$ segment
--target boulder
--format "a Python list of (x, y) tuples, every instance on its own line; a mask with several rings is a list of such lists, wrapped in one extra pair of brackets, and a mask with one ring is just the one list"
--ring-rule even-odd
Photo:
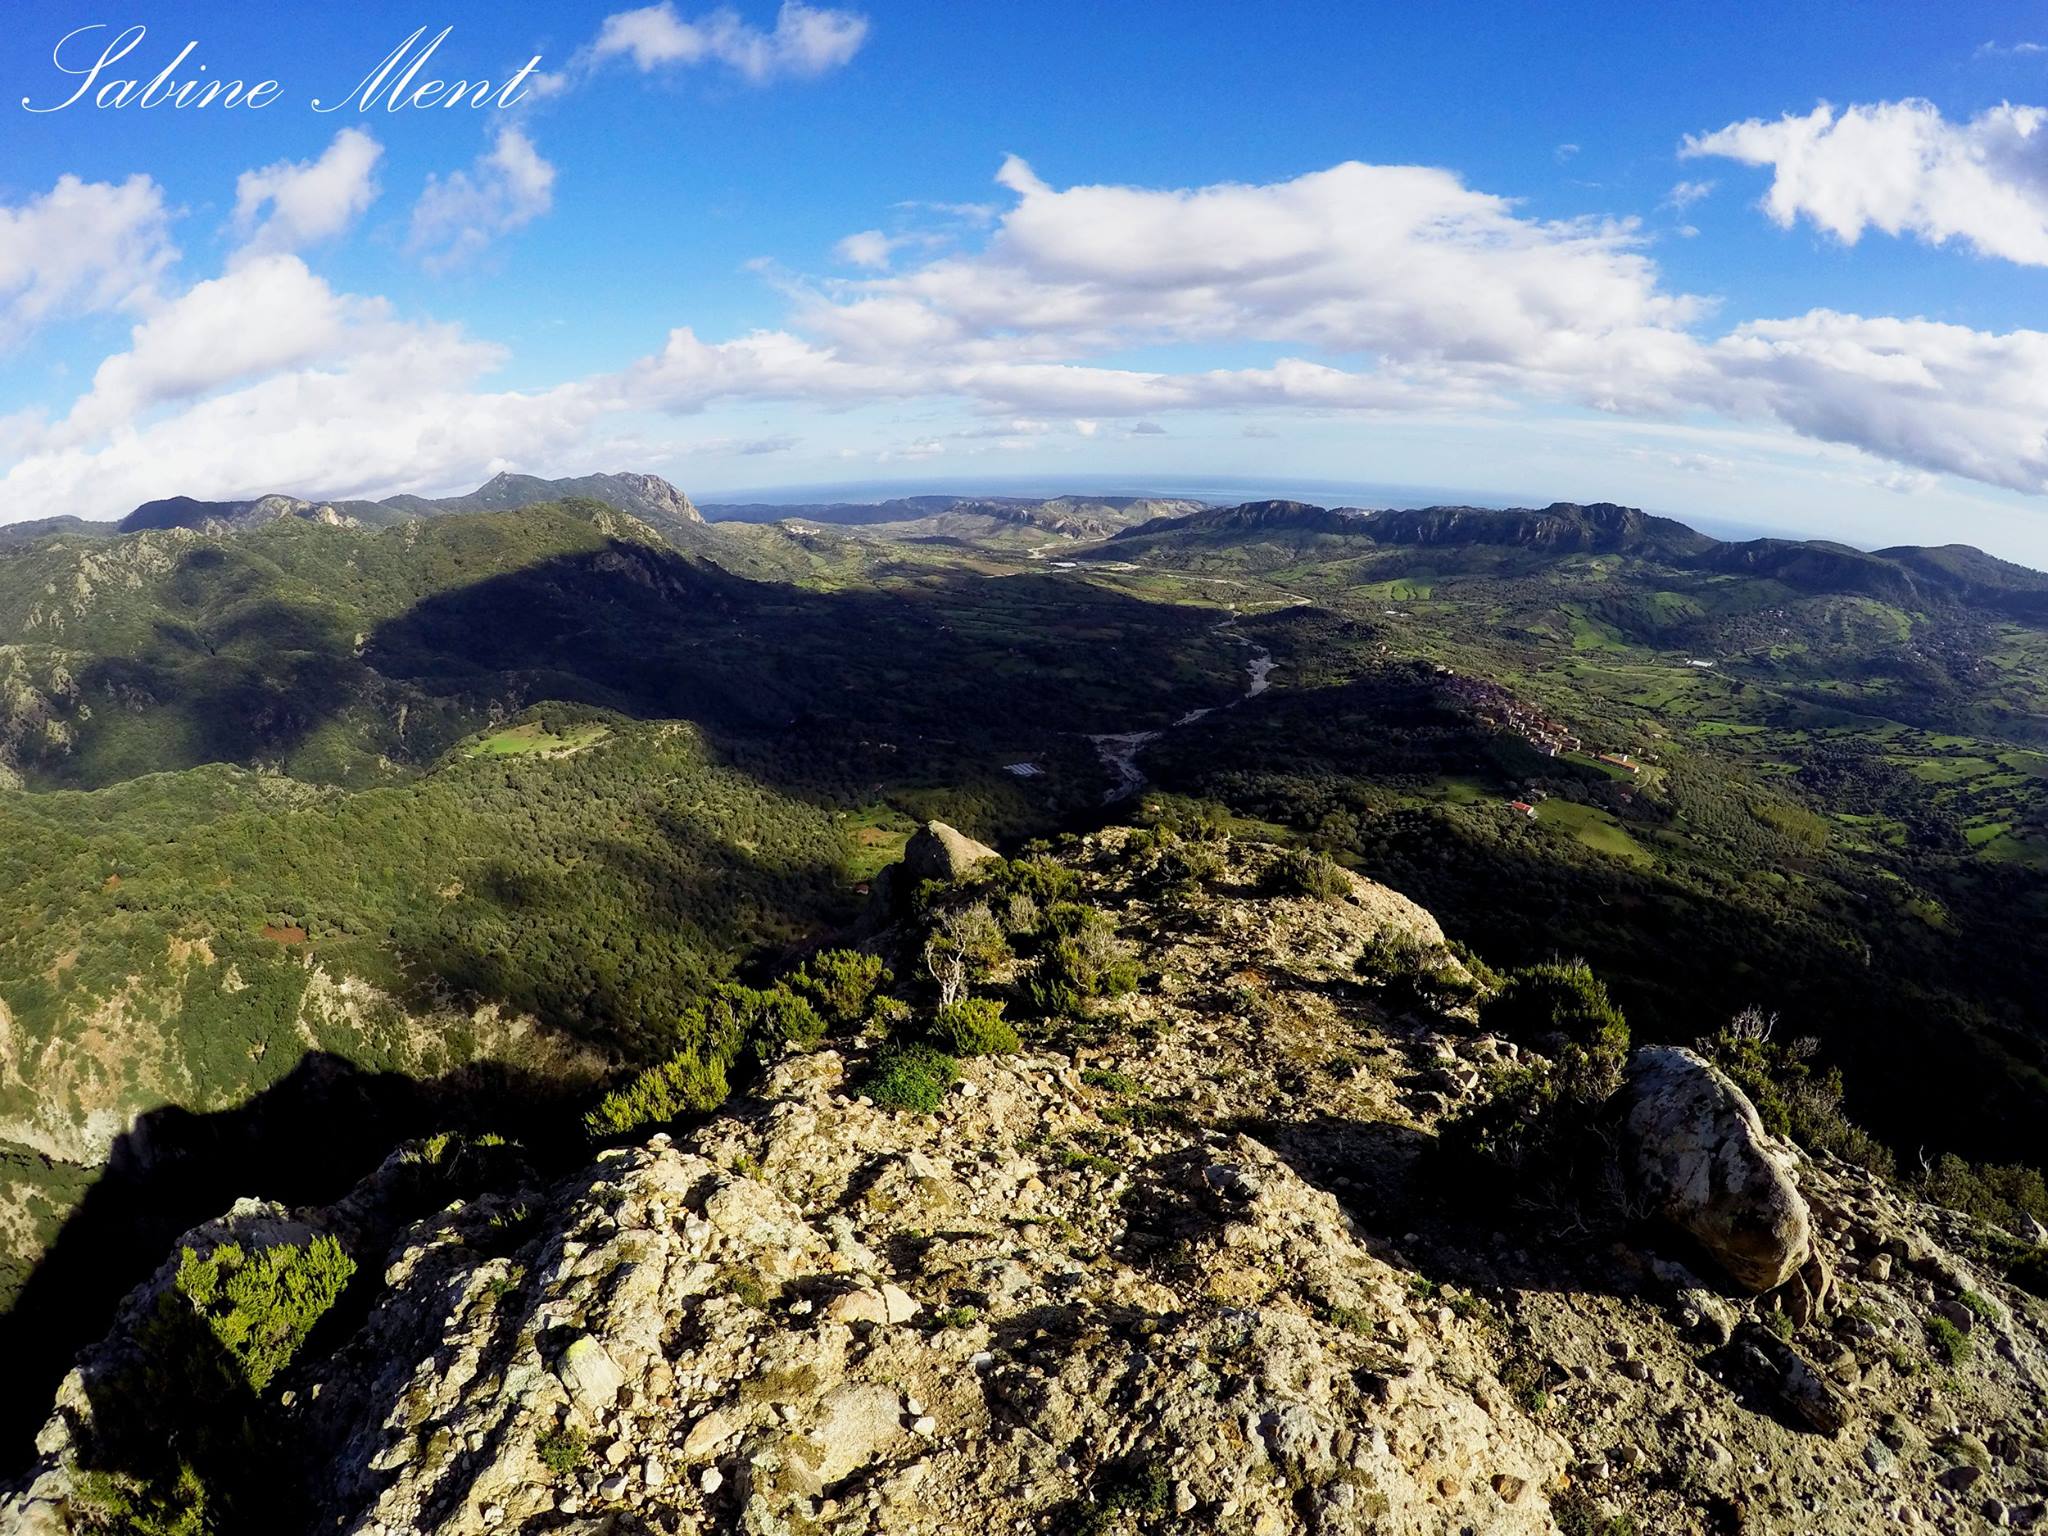
[(1766, 1133), (1754, 1105), (1728, 1077), (1691, 1050), (1661, 1047), (1638, 1050), (1631, 1059), (1625, 1090), (1626, 1128), (1633, 1155), (1633, 1172), (1640, 1191), (1664, 1217), (1694, 1237), (1736, 1284), (1756, 1294), (1775, 1289), (1804, 1267), (1812, 1251), (1811, 1219), (1806, 1205), (1790, 1175), (1790, 1155)]
[(597, 1340), (587, 1335), (579, 1335), (564, 1350), (556, 1366), (556, 1372), (572, 1403), (588, 1422), (597, 1423), (609, 1414), (624, 1382), (624, 1375), (605, 1347)]
[(910, 890), (927, 880), (951, 881), (961, 877), (983, 862), (1000, 857), (995, 850), (938, 821), (930, 821), (910, 838), (904, 849), (902, 868)]
[(831, 1487), (863, 1467), (901, 1436), (902, 1401), (894, 1390), (873, 1384), (846, 1384), (827, 1394), (818, 1406), (817, 1421), (810, 1437), (817, 1448), (817, 1464), (810, 1470), (820, 1487)]

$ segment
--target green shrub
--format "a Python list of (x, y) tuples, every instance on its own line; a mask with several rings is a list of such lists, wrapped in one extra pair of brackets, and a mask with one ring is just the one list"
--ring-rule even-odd
[(1276, 868), (1276, 882), (1282, 891), (1310, 896), (1332, 902), (1344, 899), (1351, 891), (1351, 882), (1344, 870), (1326, 855), (1309, 849), (1295, 849), (1283, 856)]
[(668, 1125), (686, 1115), (705, 1113), (723, 1104), (730, 1092), (723, 1063), (705, 1063), (694, 1050), (686, 1049), (636, 1075), (629, 1083), (606, 1094), (584, 1118), (585, 1129), (593, 1138), (606, 1139), (625, 1135), (643, 1127)]
[(1075, 871), (1051, 858), (1043, 856), (1001, 861), (990, 861), (976, 870), (975, 881), (998, 894), (1026, 896), (1042, 906), (1069, 899), (1079, 888), (1079, 877)]
[(1461, 1185), (1475, 1178), (1500, 1188), (1519, 1204), (1583, 1227), (1607, 1225), (1624, 1211), (1625, 1183), (1607, 1118), (1607, 1106), (1620, 1086), (1629, 1043), (1628, 1029), (1611, 1005), (1586, 1042), (1566, 1041), (1547, 1064), (1521, 1066), (1496, 1075), (1488, 1096), (1449, 1119), (1440, 1129), (1439, 1145)]
[(1767, 1129), (1812, 1150), (1824, 1151), (1889, 1178), (1896, 1164), (1891, 1150), (1849, 1119), (1843, 1109), (1844, 1085), (1839, 1069), (1816, 1072), (1811, 1062), (1819, 1043), (1809, 1038), (1782, 1042), (1775, 1038), (1775, 1019), (1749, 1008), (1699, 1046), (1751, 1099)]
[(1499, 991), (1482, 1004), (1479, 1023), (1488, 1031), (1522, 1043), (1544, 1046), (1555, 1036), (1594, 1050), (1626, 1049), (1628, 1034), (1625, 1019), (1589, 966), (1582, 960), (1546, 962), (1512, 971)]
[(1136, 990), (1141, 975), (1130, 946), (1116, 936), (1114, 926), (1106, 912), (1067, 902), (1047, 910), (1047, 931), (1052, 937), (1026, 986), (1026, 996), (1035, 1010), (1046, 1017), (1080, 1017), (1094, 1000), (1124, 995)]
[(1937, 1316), (1927, 1320), (1925, 1330), (1929, 1348), (1936, 1358), (1951, 1367), (1959, 1367), (1971, 1357), (1972, 1347), (1969, 1337), (1946, 1318)]
[(964, 1057), (1015, 1054), (1022, 1044), (1015, 1028), (1002, 1017), (1003, 1003), (987, 998), (965, 998), (939, 1008), (933, 1033), (954, 1055)]
[(589, 1442), (586, 1434), (575, 1426), (563, 1425), (544, 1430), (536, 1438), (536, 1452), (543, 1466), (557, 1479), (565, 1479), (573, 1475), (589, 1457)]
[(1976, 1317), (1996, 1323), (2000, 1318), (2000, 1314), (1994, 1303), (1977, 1291), (1970, 1289), (1964, 1289), (1957, 1300)]
[(1081, 1506), (1069, 1528), (1079, 1536), (1108, 1536), (1112, 1532), (1130, 1529), (1135, 1525), (1150, 1528), (1151, 1523), (1166, 1515), (1171, 1508), (1169, 1476), (1162, 1466), (1130, 1457), (1103, 1469), (1089, 1499)]
[(1639, 1527), (1631, 1515), (1607, 1513), (1598, 1500), (1581, 1488), (1570, 1488), (1554, 1497), (1550, 1505), (1552, 1517), (1561, 1536), (1637, 1536)]
[(172, 1474), (159, 1480), (103, 1470), (80, 1470), (74, 1480), (71, 1504), (72, 1529), (82, 1536), (210, 1536), (219, 1528), (211, 1516), (205, 1485), (193, 1466), (181, 1460)]
[(876, 995), (894, 979), (879, 957), (852, 950), (836, 949), (815, 954), (785, 980), (785, 986), (812, 1005), (830, 1030), (841, 1031), (856, 1029), (866, 1022)]
[(755, 995), (748, 1025), (748, 1038), (758, 1051), (764, 1046), (788, 1044), (807, 1049), (817, 1044), (827, 1032), (827, 1021), (806, 998), (778, 984)]
[(184, 1248), (173, 1291), (163, 1299), (174, 1306), (173, 1295), (189, 1305), (239, 1369), (246, 1384), (259, 1395), (290, 1362), (315, 1325), (340, 1296), (355, 1270), (355, 1263), (332, 1236), (319, 1235), (305, 1245), (279, 1244), (250, 1253), (237, 1243), (224, 1243), (203, 1257), (193, 1247)]
[(952, 1055), (921, 1043), (889, 1045), (877, 1052), (862, 1083), (862, 1091), (878, 1106), (928, 1114), (938, 1107), (947, 1088), (958, 1078), (958, 1063)]
[(1917, 1195), (2010, 1230), (2023, 1227), (2022, 1214), (2048, 1225), (2048, 1185), (2039, 1169), (2017, 1164), (1972, 1164), (1953, 1154), (1944, 1154), (1916, 1184)]
[(1140, 1082), (1128, 1075), (1113, 1069), (1087, 1068), (1080, 1073), (1082, 1082), (1088, 1086), (1122, 1097), (1137, 1095), (1141, 1090)]

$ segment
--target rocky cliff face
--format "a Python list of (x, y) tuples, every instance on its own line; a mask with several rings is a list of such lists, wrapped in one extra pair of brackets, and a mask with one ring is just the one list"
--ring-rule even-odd
[[(1962, 1220), (1915, 1206), (1856, 1171), (1770, 1146), (1800, 1208), (1813, 1284), (1753, 1297), (1672, 1226), (1651, 1221), (1612, 1247), (1541, 1237), (1485, 1192), (1428, 1179), (1434, 1128), (1521, 1052), (1454, 1011), (1415, 1018), (1357, 982), (1360, 958), (1396, 945), (1452, 975), (1434, 919), (1395, 893), (1359, 880), (1328, 896), (1277, 894), (1278, 854), (1233, 844), (1198, 892), (1165, 889), (1125, 833), (1109, 832), (1074, 853), (1086, 899), (1110, 912), (1155, 979), (1069, 1034), (1008, 1057), (973, 1058), (931, 1116), (881, 1109), (860, 1094), (858, 1042), (784, 1057), (722, 1115), (618, 1149), (555, 1183), (506, 1181), (407, 1221), (394, 1215), (430, 1154), (411, 1148), (342, 1206), (298, 1213), (247, 1204), (186, 1240), (197, 1252), (335, 1234), (358, 1258), (358, 1304), (268, 1389), (317, 1490), (309, 1529), (355, 1533), (605, 1532), (1209, 1531), (1243, 1533), (1962, 1531), (2038, 1520), (2048, 1479), (2042, 1306), (1973, 1270)], [(169, 1263), (70, 1380), (0, 1528), (56, 1533), (78, 1518), (76, 1462), (93, 1460), (96, 1423), (174, 1273)], [(1952, 1361), (1928, 1353), (1935, 1317), (1968, 1342)]]

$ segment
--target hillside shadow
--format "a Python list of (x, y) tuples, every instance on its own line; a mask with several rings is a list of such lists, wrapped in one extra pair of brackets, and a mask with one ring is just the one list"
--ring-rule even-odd
[(639, 718), (684, 718), (723, 731), (773, 736), (853, 728), (860, 732), (1015, 740), (1054, 721), (1061, 732), (1127, 730), (1165, 723), (1192, 706), (1228, 699), (1235, 678), (1182, 681), (1175, 676), (1185, 648), (1214, 618), (1046, 576), (936, 575), (912, 589), (817, 591), (738, 577), (664, 550), (617, 543), (592, 553), (559, 556), (434, 595), (372, 632), (362, 657), (378, 674), (436, 692), (479, 692), (520, 707), (550, 699), (602, 706)]
[[(12, 1309), (0, 1318), (0, 1357), (9, 1361), (11, 1381), (0, 1403), (0, 1468), (25, 1466), (59, 1383), (80, 1351), (106, 1333), (122, 1297), (157, 1270), (182, 1232), (225, 1213), (238, 1198), (253, 1197), (295, 1206), (332, 1202), (377, 1167), (400, 1140), (443, 1130), (495, 1130), (523, 1141), (536, 1164), (559, 1165), (584, 1151), (557, 1084), (499, 1064), (477, 1064), (429, 1081), (362, 1069), (335, 1055), (315, 1052), (304, 1057), (285, 1078), (236, 1109), (204, 1114), (172, 1105), (145, 1113), (117, 1143), (105, 1171), (88, 1191), (30, 1275)], [(365, 1271), (381, 1268), (381, 1254), (358, 1254)]]

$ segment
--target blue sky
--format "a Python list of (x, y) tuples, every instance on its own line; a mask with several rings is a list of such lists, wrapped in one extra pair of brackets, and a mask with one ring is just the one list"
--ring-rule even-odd
[[(650, 468), (701, 497), (859, 482), (1153, 487), (1223, 481), (1459, 487), (1484, 496), (1621, 500), (1721, 523), (1780, 527), (1868, 544), (1962, 540), (2048, 566), (2048, 123), (2048, 15), (2038, 5), (1536, 6), (862, 6), (370, 5), (281, 16), (273, 5), (138, 2), (119, 15), (68, 2), (16, 7), (0, 57), (0, 518), (118, 514), (147, 496), (446, 492), (496, 472)], [(452, 30), (421, 77), (504, 80), (538, 54), (524, 98), (507, 109), (327, 111), (423, 22)], [(94, 83), (152, 76), (196, 40), (178, 76), (279, 82), (262, 110), (59, 104), (110, 40), (137, 23), (147, 35)]]

